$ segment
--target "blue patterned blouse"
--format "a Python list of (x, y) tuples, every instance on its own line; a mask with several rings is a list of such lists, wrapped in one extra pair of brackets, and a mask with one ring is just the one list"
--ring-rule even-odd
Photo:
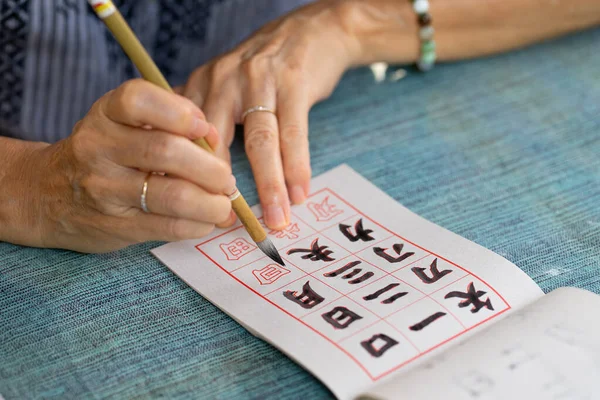
[[(95, 100), (124, 81), (137, 76), (137, 72), (105, 27), (84, 0), (0, 0), (0, 134), (30, 140), (53, 142), (69, 135), (75, 122), (82, 118)], [(193, 69), (234, 46), (265, 23), (310, 0), (113, 0), (172, 85), (182, 84)]]

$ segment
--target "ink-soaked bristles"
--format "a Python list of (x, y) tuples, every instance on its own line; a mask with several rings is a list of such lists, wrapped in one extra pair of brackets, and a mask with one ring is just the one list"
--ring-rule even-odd
[(286, 266), (278, 251), (270, 239), (267, 238), (261, 242), (257, 242), (257, 244), (260, 249), (264, 253), (270, 258), (282, 266)]

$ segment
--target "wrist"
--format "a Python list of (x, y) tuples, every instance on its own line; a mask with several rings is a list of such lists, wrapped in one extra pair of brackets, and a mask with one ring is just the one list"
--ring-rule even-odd
[(36, 171), (36, 166), (44, 167), (39, 162), (41, 154), (49, 145), (45, 143), (23, 141), (14, 139), (0, 138), (2, 146), (3, 166), (0, 172), (0, 215), (0, 240), (23, 245), (39, 246), (42, 240), (39, 213), (40, 196), (35, 190), (37, 179), (36, 175), (42, 171)]
[(401, 63), (415, 62), (419, 58), (420, 43), (418, 34), (419, 29), (410, 0), (375, 0), (366, 2), (361, 0), (339, 0), (336, 5), (336, 11), (339, 16), (343, 30), (356, 49), (353, 61), (355, 66), (366, 65), (376, 62)]

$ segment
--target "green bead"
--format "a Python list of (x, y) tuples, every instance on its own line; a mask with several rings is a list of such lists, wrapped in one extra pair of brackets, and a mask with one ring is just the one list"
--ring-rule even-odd
[(435, 52), (435, 47), (436, 49), (435, 42), (431, 40), (426, 40), (428, 41), (424, 41), (421, 46), (421, 51), (423, 54), (433, 52)]
[(431, 64), (435, 63), (436, 59), (436, 55), (434, 51), (430, 51), (430, 52), (423, 53), (420, 58), (420, 62), (424, 63), (425, 64)]

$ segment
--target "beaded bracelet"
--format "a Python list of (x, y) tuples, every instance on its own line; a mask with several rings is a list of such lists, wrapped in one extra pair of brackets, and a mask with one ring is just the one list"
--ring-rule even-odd
[(429, 13), (429, 0), (411, 0), (413, 8), (418, 17), (420, 46), (420, 57), (416, 64), (419, 70), (424, 71), (428, 71), (432, 69), (435, 63), (436, 59), (435, 43), (433, 39), (434, 33), (434, 29), (432, 25), (432, 19)]

